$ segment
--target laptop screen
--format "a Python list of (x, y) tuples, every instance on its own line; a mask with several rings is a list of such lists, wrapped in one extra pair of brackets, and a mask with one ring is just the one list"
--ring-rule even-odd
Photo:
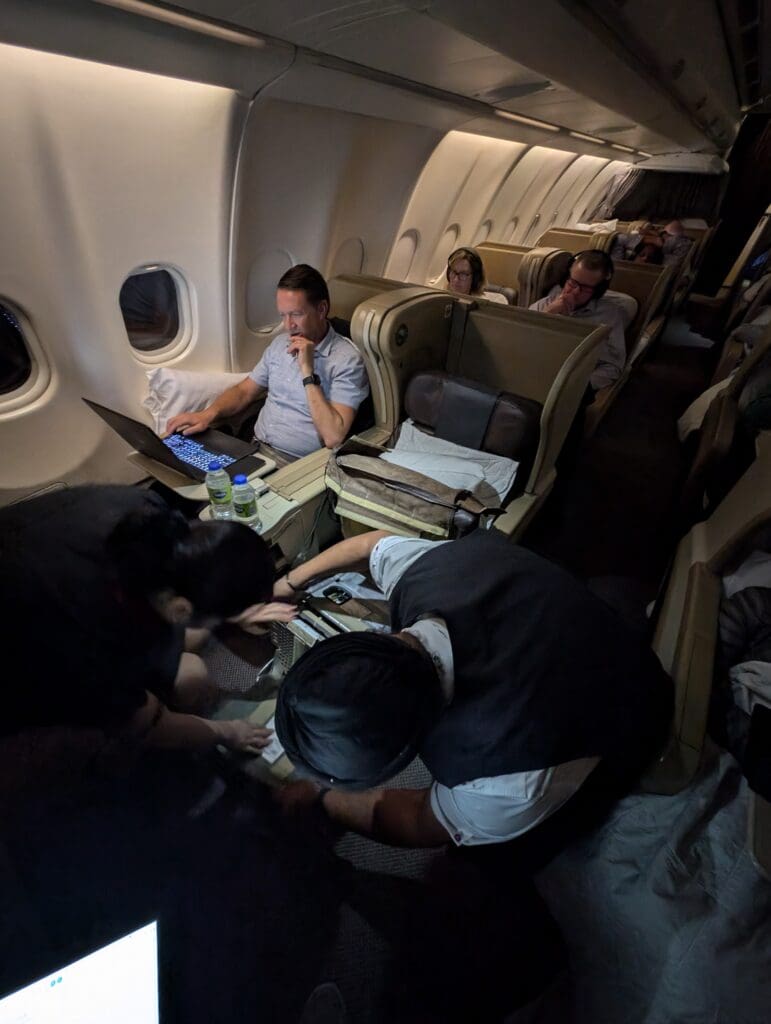
[(0, 1000), (0, 1024), (127, 1024), (159, 1024), (157, 922), (153, 922), (5, 997)]

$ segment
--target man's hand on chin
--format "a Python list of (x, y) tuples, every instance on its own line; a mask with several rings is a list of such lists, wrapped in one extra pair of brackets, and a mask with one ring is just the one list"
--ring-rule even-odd
[(290, 338), (290, 343), (287, 349), (288, 353), (296, 357), (299, 365), (304, 376), (310, 376), (314, 371), (314, 358), (315, 342), (301, 335), (295, 335)]

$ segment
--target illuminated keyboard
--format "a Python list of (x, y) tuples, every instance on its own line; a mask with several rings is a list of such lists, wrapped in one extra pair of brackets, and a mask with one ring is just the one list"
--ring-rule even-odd
[(223, 468), (233, 463), (236, 459), (223, 453), (208, 450), (199, 442), (190, 437), (186, 437), (179, 434), (173, 434), (163, 440), (165, 444), (177, 458), (186, 463), (206, 472), (211, 461), (218, 460)]

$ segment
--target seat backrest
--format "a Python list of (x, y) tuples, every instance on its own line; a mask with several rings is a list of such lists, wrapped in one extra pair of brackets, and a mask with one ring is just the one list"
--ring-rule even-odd
[(527, 308), (548, 293), (554, 285), (560, 283), (566, 275), (573, 254), (561, 249), (546, 247), (537, 247), (530, 250), (523, 256), (519, 270), (519, 284), (518, 305), (523, 308)]
[(500, 286), (512, 289), (516, 292), (518, 288), (519, 269), (523, 256), (530, 251), (528, 247), (486, 242), (475, 247), (483, 262), (486, 278)]
[(574, 254), (584, 250), (595, 249), (610, 252), (616, 237), (616, 232), (607, 230), (595, 231), (585, 229), (553, 227), (545, 231), (538, 240), (537, 246), (544, 247), (555, 247)]
[(406, 283), (391, 279), (369, 275), (361, 275), (346, 274), (333, 277), (327, 282), (330, 295), (330, 311), (333, 317), (350, 321), (357, 304), (379, 293), (406, 287)]
[(607, 335), (607, 327), (569, 318), (498, 306), (482, 305), (470, 310), (462, 340), (449, 347), (447, 371), (511, 393), (542, 404), (539, 444), (525, 490), (531, 493), (546, 493), (554, 474), (554, 464), (581, 403), (596, 361), (596, 349)]
[(519, 463), (515, 493), (521, 493), (527, 483), (538, 446), (542, 408), (541, 403), (497, 388), (492, 388), (464, 378), (437, 371), (425, 371), (415, 375), (409, 382), (405, 395), (405, 412), (418, 426), (439, 438), (473, 449), (512, 459)]
[(627, 352), (631, 353), (638, 338), (651, 319), (661, 310), (667, 295), (672, 275), (672, 268), (668, 267), (642, 264), (616, 259), (612, 283), (613, 291), (622, 293), (636, 299), (638, 306), (637, 315), (626, 330)]

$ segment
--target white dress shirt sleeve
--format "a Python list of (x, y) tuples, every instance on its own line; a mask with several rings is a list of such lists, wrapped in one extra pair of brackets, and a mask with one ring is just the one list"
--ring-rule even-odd
[(508, 841), (530, 830), (559, 809), (578, 789), (599, 761), (597, 757), (579, 759), (549, 768), (474, 780), (451, 788), (436, 782), (432, 785), (430, 799), (433, 813), (449, 834), (456, 845), (480, 845)]
[(438, 545), (448, 543), (448, 541), (435, 541), (418, 538), (408, 538), (397, 536), (390, 536), (382, 539), (376, 544), (371, 553), (369, 562), (370, 574), (377, 587), (389, 599), (400, 578), (415, 561), (428, 551), (433, 549)]

